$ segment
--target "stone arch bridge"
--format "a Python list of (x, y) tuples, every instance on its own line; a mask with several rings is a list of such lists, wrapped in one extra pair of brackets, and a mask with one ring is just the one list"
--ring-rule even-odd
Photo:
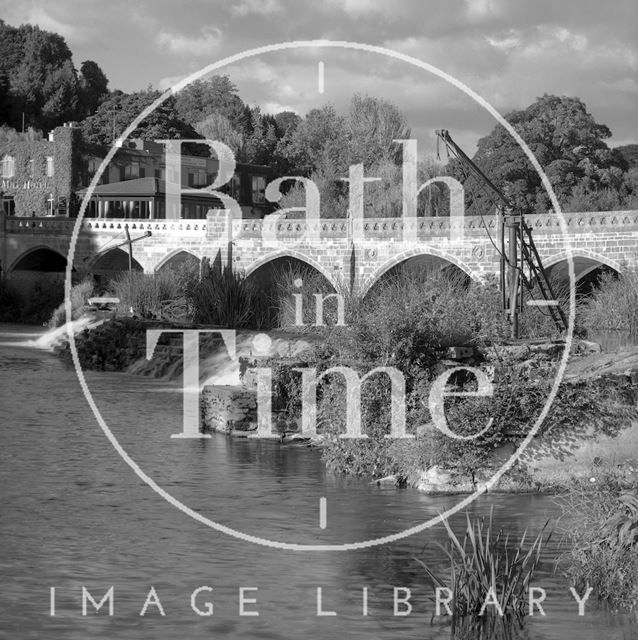
[[(210, 211), (206, 219), (155, 220), (135, 219), (84, 219), (80, 224), (75, 254), (71, 257), (76, 274), (108, 272), (128, 269), (129, 256), (127, 246), (116, 247), (124, 242), (126, 224), (133, 239), (151, 234), (133, 243), (133, 267), (149, 274), (186, 260), (207, 258), (222, 265), (232, 264), (233, 268), (252, 275), (280, 258), (306, 263), (324, 275), (333, 286), (345, 285), (364, 293), (377, 281), (399, 264), (438, 268), (454, 265), (474, 280), (499, 272), (498, 225), (495, 217), (464, 217), (462, 242), (450, 240), (451, 217), (418, 217), (409, 234), (404, 232), (404, 219), (396, 218), (358, 220), (357, 230), (345, 219), (321, 219), (311, 235), (306, 220), (231, 220), (227, 211)], [(566, 234), (562, 232), (558, 216), (554, 214), (529, 215), (527, 219), (543, 262), (552, 272), (567, 277), (567, 256), (572, 254), (577, 280), (605, 266), (618, 272), (638, 266), (638, 210), (565, 214)], [(63, 218), (23, 218), (3, 216), (0, 220), (0, 259), (4, 276), (17, 281), (43, 271), (59, 275), (64, 271), (72, 233), (76, 220)]]

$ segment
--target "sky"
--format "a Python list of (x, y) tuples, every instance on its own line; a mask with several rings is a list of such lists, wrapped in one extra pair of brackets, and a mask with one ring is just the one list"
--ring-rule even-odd
[[(261, 46), (301, 40), (331, 40), (369, 44), (405, 54), (433, 66), (469, 87), (502, 114), (524, 108), (545, 93), (580, 97), (598, 122), (608, 125), (612, 132), (611, 147), (638, 141), (638, 0), (353, 0), (296, 1), (292, 0), (113, 0), (105, 1), (85, 0), (0, 0), (0, 17), (13, 26), (28, 22), (63, 35), (74, 55), (75, 66), (88, 59), (96, 61), (109, 77), (109, 88), (133, 91), (151, 86), (166, 89), (184, 77), (228, 57)], [(496, 121), (487, 110), (452, 84), (429, 71), (385, 55), (343, 48), (319, 46), (257, 55), (214, 72), (229, 74), (244, 101), (272, 114), (285, 108), (304, 115), (309, 109), (329, 103), (344, 113), (354, 92), (385, 98), (400, 106), (422, 151), (435, 152), (435, 128), (447, 128), (460, 145), (472, 154), (479, 138), (489, 133)], [(323, 88), (320, 81), (319, 62), (323, 62)]]

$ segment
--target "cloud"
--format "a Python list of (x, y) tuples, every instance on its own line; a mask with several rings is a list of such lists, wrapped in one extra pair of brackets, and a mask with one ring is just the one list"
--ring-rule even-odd
[(278, 0), (241, 0), (241, 2), (231, 8), (231, 13), (234, 15), (243, 17), (249, 15), (267, 15), (280, 12), (282, 8)]
[(357, 16), (384, 13), (391, 13), (396, 11), (397, 7), (387, 2), (380, 2), (377, 0), (328, 0), (328, 4), (338, 7), (345, 11), (346, 13)]
[(156, 41), (159, 46), (177, 55), (188, 55), (203, 56), (217, 51), (222, 41), (222, 34), (219, 29), (212, 27), (203, 27), (200, 37), (194, 37), (162, 31), (156, 36)]
[(487, 36), (486, 39), (489, 44), (497, 49), (503, 50), (507, 51), (520, 45), (521, 41), (520, 35), (512, 29), (507, 36), (500, 36), (493, 37)]
[[(609, 125), (620, 141), (635, 138), (638, 49), (635, 34), (638, 6), (634, 0), (559, 2), (555, 0), (453, 0), (449, 2), (410, 0), (391, 3), (378, 0), (330, 0), (306, 4), (293, 0), (233, 0), (226, 2), (195, 0), (187, 11), (166, 0), (111, 0), (107, 3), (89, 3), (79, 0), (24, 0), (17, 2), (0, 1), (3, 17), (9, 24), (34, 23), (65, 36), (76, 60), (92, 59), (102, 66), (112, 86), (132, 91), (151, 84), (165, 88), (194, 72), (203, 63), (235, 52), (275, 42), (317, 39), (346, 40), (387, 46), (433, 64), (467, 84), (502, 113), (526, 107), (544, 93), (579, 96), (596, 119)], [(244, 101), (275, 112), (286, 105), (301, 114), (330, 101), (340, 110), (347, 109), (353, 91), (386, 97), (402, 107), (414, 130), (424, 137), (433, 126), (449, 125), (472, 147), (472, 138), (487, 134), (492, 126), (460, 93), (428, 74), (371, 54), (318, 48), (258, 56), (219, 71), (230, 75)], [(325, 60), (325, 95), (317, 92), (317, 60)], [(440, 113), (431, 109), (441, 104)]]
[(502, 12), (502, 8), (496, 0), (465, 0), (466, 8), (466, 15), (469, 20), (473, 22), (481, 22), (498, 15)]
[(164, 91), (172, 87), (184, 78), (184, 75), (171, 75), (173, 76), (162, 77), (157, 83), (157, 87), (160, 91)]
[(20, 4), (15, 3), (4, 17), (5, 21), (16, 26), (22, 23), (37, 25), (42, 29), (56, 33), (64, 37), (67, 41), (84, 42), (88, 41), (91, 37), (90, 32), (93, 30), (89, 27), (79, 27), (67, 21), (59, 20), (43, 7), (34, 5)]
[(270, 101), (262, 104), (261, 107), (262, 112), (268, 114), (276, 114), (285, 111), (297, 113), (299, 116), (298, 110), (294, 107), (290, 105), (281, 103), (274, 101)]

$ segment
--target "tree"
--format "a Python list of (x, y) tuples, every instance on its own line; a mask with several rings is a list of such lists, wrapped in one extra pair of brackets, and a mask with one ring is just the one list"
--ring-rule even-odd
[(295, 175), (307, 175), (321, 167), (325, 169), (329, 168), (339, 172), (347, 171), (347, 147), (348, 133), (346, 119), (338, 114), (332, 105), (327, 105), (323, 107), (310, 110), (304, 119), (293, 129), (288, 130), (277, 146), (277, 152), (288, 160)]
[(11, 104), (10, 85), (8, 76), (5, 72), (0, 70), (0, 125), (10, 122), (11, 117)]
[(40, 122), (46, 126), (53, 127), (61, 122), (74, 120), (78, 114), (80, 101), (76, 73), (70, 60), (64, 63), (60, 68), (52, 70), (47, 76), (43, 86), (45, 101), (41, 108)]
[(638, 166), (638, 144), (633, 143), (616, 147), (615, 150), (620, 153), (630, 167), (634, 167)]
[[(403, 180), (401, 164), (402, 147), (392, 141), (399, 139), (407, 139), (411, 136), (404, 117), (396, 106), (384, 100), (367, 96), (354, 95), (347, 116), (340, 116), (331, 105), (311, 110), (295, 127), (288, 130), (277, 146), (277, 153), (289, 163), (291, 169), (288, 175), (309, 176), (319, 188), (322, 214), (327, 217), (343, 217), (347, 215), (349, 200), (349, 186), (343, 179), (348, 177), (350, 165), (362, 163), (366, 177), (376, 177), (380, 180), (366, 184), (364, 191), (364, 216), (369, 217), (396, 217), (402, 215), (402, 196)], [(417, 209), (419, 214), (437, 215), (442, 213), (447, 197), (443, 189), (433, 184), (419, 199)], [(282, 208), (302, 206), (304, 201), (303, 187), (296, 185), (279, 201)], [(431, 168), (421, 163), (417, 170), (420, 185), (433, 175)]]
[[(505, 117), (522, 137), (542, 166), (562, 206), (569, 207), (572, 196), (578, 193), (580, 203), (584, 194), (589, 194), (589, 206), (597, 207), (595, 193), (605, 194), (609, 190), (621, 190), (626, 166), (620, 154), (610, 149), (604, 141), (612, 135), (607, 126), (597, 123), (579, 98), (544, 95), (526, 109), (509, 113)], [(505, 193), (515, 206), (527, 212), (545, 212), (552, 207), (538, 174), (517, 143), (499, 123), (489, 135), (479, 140), (478, 149), (473, 160), (494, 183)], [(453, 160), (448, 165), (449, 173), (464, 183), (468, 200), (466, 210), (469, 215), (492, 213), (494, 205), (475, 178), (468, 176), (458, 161)]]
[(244, 138), (232, 125), (226, 116), (216, 113), (212, 113), (203, 120), (195, 125), (195, 130), (202, 136), (207, 139), (220, 141), (227, 145), (233, 152), (237, 160), (244, 145)]
[[(95, 113), (81, 122), (81, 129), (84, 140), (89, 143), (105, 145), (112, 144), (144, 109), (162, 95), (159, 91), (150, 88), (146, 90), (129, 94), (118, 91), (112, 93), (109, 98), (102, 102)], [(192, 139), (201, 137), (193, 128), (182, 120), (178, 115), (174, 99), (172, 95), (143, 120), (131, 136), (149, 140), (162, 139)]]
[(274, 115), (274, 118), (277, 128), (278, 137), (282, 137), (290, 131), (291, 133), (298, 125), (302, 119), (298, 114), (292, 111), (283, 111)]
[(98, 65), (90, 60), (82, 63), (80, 77), (73, 65), (71, 52), (62, 36), (31, 25), (25, 25), (15, 28), (0, 22), (0, 120), (17, 128), (22, 128), (23, 117), (26, 125), (44, 129), (54, 128), (66, 121), (81, 118), (93, 112), (106, 92), (108, 81)]
[(87, 116), (93, 114), (97, 109), (100, 104), (108, 95), (108, 79), (102, 70), (95, 61), (87, 60), (81, 63), (79, 80), (80, 86), (80, 96), (83, 116)]
[(20, 62), (9, 71), (10, 82), (13, 99), (13, 122), (21, 127), (22, 113), (28, 125), (42, 128), (51, 128), (77, 116), (79, 89), (77, 75), (72, 63), (71, 53), (63, 38), (59, 35), (26, 25), (19, 29), (13, 40), (14, 47), (22, 52)]
[(176, 107), (179, 117), (185, 122), (193, 126), (197, 123), (202, 121), (212, 114), (223, 115), (235, 129), (242, 133), (242, 120), (244, 109), (244, 104), (237, 94), (237, 89), (227, 75), (222, 76), (213, 76), (205, 80), (194, 81), (179, 92), (176, 97)]
[(350, 163), (363, 163), (365, 167), (386, 160), (397, 162), (401, 160), (401, 147), (392, 141), (399, 139), (408, 139), (410, 135), (410, 130), (407, 126), (404, 116), (396, 106), (385, 100), (377, 98), (355, 94), (351, 101), (348, 123), (350, 147), (349, 153)]

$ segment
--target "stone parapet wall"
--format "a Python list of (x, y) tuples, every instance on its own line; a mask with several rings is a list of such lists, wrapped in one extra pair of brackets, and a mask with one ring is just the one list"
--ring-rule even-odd
[[(499, 270), (498, 220), (493, 216), (464, 218), (462, 242), (450, 237), (451, 218), (417, 218), (413, 237), (404, 237), (404, 220), (400, 218), (366, 219), (359, 221), (357, 234), (346, 219), (320, 219), (316, 237), (307, 237), (307, 223), (304, 219), (232, 220), (225, 210), (210, 211), (206, 220), (84, 219), (81, 224), (73, 263), (78, 272), (89, 271), (99, 256), (124, 241), (127, 224), (132, 237), (138, 237), (150, 231), (151, 236), (134, 244), (134, 256), (146, 273), (154, 273), (172, 255), (180, 251), (189, 252), (198, 259), (208, 258), (249, 274), (278, 257), (291, 257), (307, 263), (322, 273), (334, 286), (353, 285), (364, 291), (393, 266), (416, 256), (432, 256), (454, 265), (475, 279), (480, 279)], [(572, 254), (619, 270), (638, 265), (638, 211), (565, 213), (563, 226), (556, 214), (535, 214), (526, 217), (544, 264), (550, 265), (567, 258), (569, 248)], [(45, 246), (66, 256), (75, 220), (60, 218), (5, 218), (0, 221), (0, 259), (6, 272), (30, 251)], [(264, 224), (271, 232), (264, 239)]]

